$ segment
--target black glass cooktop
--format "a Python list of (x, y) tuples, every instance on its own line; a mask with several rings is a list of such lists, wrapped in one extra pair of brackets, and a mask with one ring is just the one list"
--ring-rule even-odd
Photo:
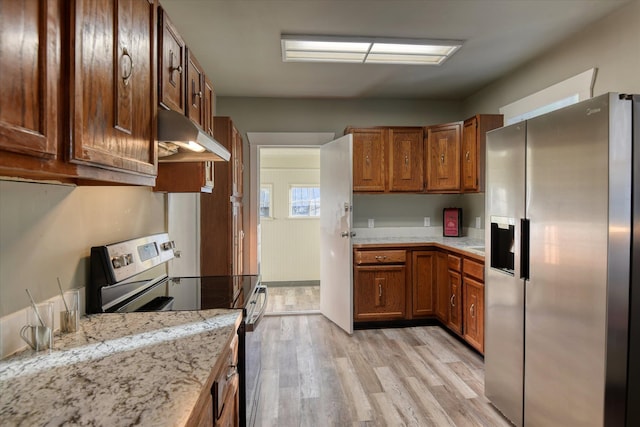
[(143, 295), (139, 295), (133, 301), (129, 301), (110, 311), (122, 312), (168, 310), (194, 310), (220, 308), (243, 308), (259, 283), (260, 275), (243, 275), (241, 276), (212, 276), (190, 277), (170, 277), (147, 290)]

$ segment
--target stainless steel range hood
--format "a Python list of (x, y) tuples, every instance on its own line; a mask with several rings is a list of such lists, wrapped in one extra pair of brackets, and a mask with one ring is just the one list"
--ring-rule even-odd
[(184, 115), (174, 111), (160, 109), (158, 112), (158, 145), (159, 143), (158, 158), (158, 162), (193, 162), (216, 161), (228, 161), (231, 155), (228, 150), (211, 136), (203, 131)]

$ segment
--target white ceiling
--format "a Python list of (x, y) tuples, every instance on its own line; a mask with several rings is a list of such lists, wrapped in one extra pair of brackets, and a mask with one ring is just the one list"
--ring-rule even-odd
[[(463, 99), (584, 27), (625, 4), (630, 0), (160, 0), (163, 6), (211, 79), (218, 96), (291, 97), (383, 97), (449, 99)], [(461, 39), (466, 41), (459, 51), (441, 66), (368, 64), (283, 63), (281, 59), (280, 33), (419, 38)]]

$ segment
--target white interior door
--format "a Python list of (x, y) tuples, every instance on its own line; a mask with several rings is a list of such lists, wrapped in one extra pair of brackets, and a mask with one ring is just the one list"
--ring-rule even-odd
[(352, 279), (353, 275), (351, 235), (352, 215), (352, 135), (346, 135), (322, 146), (320, 157), (320, 187), (321, 201), (320, 226), (321, 254), (320, 259), (320, 309), (322, 314), (350, 334), (353, 332), (353, 292)]

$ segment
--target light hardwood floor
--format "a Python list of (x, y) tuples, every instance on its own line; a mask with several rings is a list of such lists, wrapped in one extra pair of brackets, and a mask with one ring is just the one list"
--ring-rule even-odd
[(349, 336), (321, 315), (264, 317), (258, 328), (262, 338), (262, 384), (257, 426), (462, 426), (511, 426), (489, 403), (483, 393), (484, 371), (481, 357), (436, 326), (395, 329), (360, 330)]
[(268, 286), (268, 290), (269, 294), (267, 306), (265, 313), (267, 314), (296, 312), (303, 311), (318, 311), (320, 307), (320, 294), (319, 285), (313, 286)]

